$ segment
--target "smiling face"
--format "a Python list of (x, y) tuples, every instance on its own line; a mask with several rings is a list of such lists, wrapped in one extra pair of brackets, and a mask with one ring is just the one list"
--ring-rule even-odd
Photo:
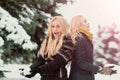
[(54, 20), (51, 27), (51, 31), (54, 38), (60, 38), (60, 37), (62, 33), (61, 27), (58, 21), (59, 20)]
[(52, 40), (55, 39), (60, 38), (62, 36), (66, 35), (68, 32), (68, 26), (66, 20), (61, 16), (56, 16), (52, 18), (50, 24), (48, 28), (48, 35)]

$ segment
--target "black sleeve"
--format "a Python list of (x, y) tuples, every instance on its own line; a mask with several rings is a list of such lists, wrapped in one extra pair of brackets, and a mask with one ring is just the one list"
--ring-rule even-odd
[(44, 64), (45, 62), (45, 61), (41, 55), (40, 55), (38, 56), (37, 56), (33, 63), (32, 63), (30, 67), (32, 71), (36, 69), (36, 67), (37, 67)]
[[(86, 51), (83, 43), (84, 41), (84, 39), (80, 38), (76, 41), (76, 48), (75, 46), (76, 51), (76, 55), (75, 53), (76, 58), (76, 62), (80, 69), (86, 70), (89, 71), (96, 73), (97, 73), (98, 67), (99, 66), (93, 65), (93, 64), (86, 61)], [(86, 44), (86, 46), (87, 46), (87, 45)]]
[(72, 55), (71, 55), (73, 51), (74, 48), (72, 47), (74, 47), (71, 39), (69, 38), (65, 38), (65, 40), (63, 40), (63, 45), (62, 46), (56, 55), (54, 55), (53, 60), (47, 64), (45, 64), (41, 66), (38, 67), (42, 70), (41, 71), (45, 72), (44, 71), (46, 72), (51, 71), (53, 71), (62, 66), (65, 66), (68, 62), (69, 61), (71, 60)]
[(30, 73), (31, 74), (26, 74), (25, 77), (30, 78), (34, 76), (38, 73), (40, 73), (40, 72), (37, 67), (44, 64), (45, 62), (45, 60), (41, 57), (43, 56), (38, 55), (40, 56), (36, 56), (36, 58), (32, 64), (31, 63), (30, 70), (31, 68)]

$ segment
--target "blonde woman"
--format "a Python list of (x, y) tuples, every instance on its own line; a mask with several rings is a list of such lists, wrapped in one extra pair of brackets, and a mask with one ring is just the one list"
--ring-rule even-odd
[(69, 79), (72, 80), (95, 80), (94, 78), (94, 74), (98, 73), (107, 74), (105, 75), (110, 74), (111, 74), (112, 70), (108, 67), (103, 67), (95, 65), (93, 65), (93, 47), (92, 40), (93, 36), (92, 35), (89, 31), (89, 24), (86, 19), (82, 16), (77, 16), (73, 17), (73, 18), (70, 25), (70, 29), (71, 37), (75, 46), (75, 50), (72, 56), (73, 56), (72, 58), (71, 69)]
[(36, 73), (40, 73), (41, 77), (41, 80), (67, 80), (67, 71), (65, 67), (68, 62), (71, 58), (71, 54), (73, 50), (73, 46), (72, 41), (70, 37), (69, 35), (68, 37), (68, 26), (65, 19), (61, 16), (56, 16), (54, 17), (53, 17), (48, 28), (48, 32), (47, 36), (44, 40), (38, 53), (38, 56), (36, 60), (31, 66), (30, 69), (31, 67), (31, 74), (25, 76), (29, 78), (30, 78), (34, 76)]

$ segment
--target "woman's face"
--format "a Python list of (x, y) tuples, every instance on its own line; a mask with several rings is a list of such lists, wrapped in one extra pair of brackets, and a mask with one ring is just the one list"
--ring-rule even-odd
[(58, 21), (56, 20), (54, 20), (51, 27), (52, 35), (54, 36), (55, 40), (56, 38), (60, 38), (61, 34), (62, 34), (61, 29), (61, 27)]
[(83, 16), (81, 19), (82, 26), (84, 26), (88, 31), (89, 29), (89, 24), (85, 18)]

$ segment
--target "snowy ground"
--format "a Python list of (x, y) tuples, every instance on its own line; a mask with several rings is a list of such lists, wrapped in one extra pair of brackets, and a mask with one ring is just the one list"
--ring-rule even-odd
[(11, 64), (9, 65), (4, 65), (4, 67), (0, 67), (0, 71), (1, 70), (6, 72), (4, 72), (5, 78), (0, 78), (0, 80), (40, 80), (40, 76), (41, 75), (37, 74), (32, 78), (27, 78), (19, 74), (23, 72), (22, 71), (18, 69), (23, 68), (25, 68), (24, 74), (30, 73), (29, 72), (29, 65), (19, 65), (15, 64)]
[[(38, 73), (35, 77), (28, 79), (30, 78), (25, 78), (25, 77), (20, 75), (21, 71), (20, 72), (19, 68), (25, 68), (25, 72), (23, 73), (27, 74), (25, 73), (29, 73), (29, 68), (28, 70), (29, 65), (20, 65), (12, 64), (8, 65), (4, 65), (4, 67), (0, 67), (0, 70), (6, 71), (5, 70), (9, 72), (4, 72), (4, 73), (6, 77), (4, 78), (0, 78), (0, 80), (40, 80), (40, 76)], [(110, 76), (111, 75), (106, 75), (96, 74), (95, 76), (95, 80), (120, 80), (120, 66), (117, 66), (115, 65), (114, 69), (117, 69), (117, 74), (112, 75)], [(69, 66), (68, 69), (69, 71)]]

